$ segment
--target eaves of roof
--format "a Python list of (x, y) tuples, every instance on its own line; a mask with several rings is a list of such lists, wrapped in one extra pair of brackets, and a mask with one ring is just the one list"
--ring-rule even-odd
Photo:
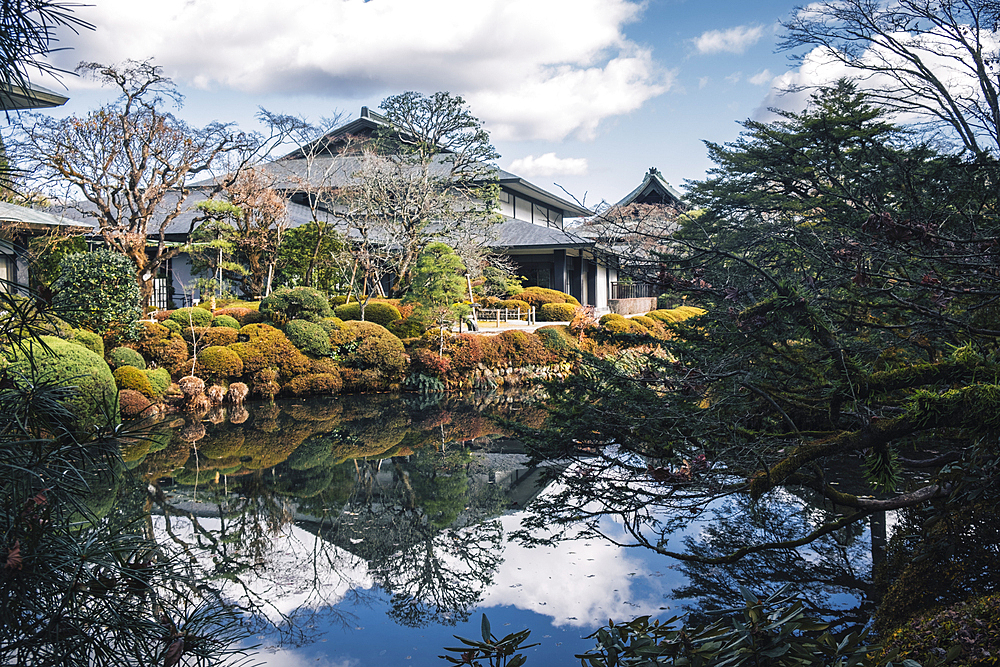
[(645, 191), (651, 184), (656, 188), (661, 189), (678, 202), (683, 203), (683, 195), (666, 181), (657, 169), (651, 168), (644, 176), (642, 183), (618, 202), (616, 206), (621, 207), (629, 205)]
[(36, 86), (30, 86), (26, 89), (20, 86), (0, 82), (0, 110), (18, 110), (59, 107), (68, 101), (68, 97), (59, 94), (44, 88)]
[(91, 229), (93, 226), (72, 219), (31, 208), (0, 201), (0, 222), (7, 223), (14, 223), (23, 228), (35, 231), (48, 231), (55, 227), (82, 232)]
[(535, 185), (516, 175), (504, 170), (498, 170), (498, 182), (503, 186), (513, 191), (522, 193), (535, 198), (555, 208), (563, 209), (564, 217), (589, 217), (594, 215), (593, 211), (555, 195)]
[(555, 228), (541, 226), (525, 221), (506, 217), (499, 229), (497, 239), (490, 243), (491, 247), (499, 249), (516, 250), (525, 250), (529, 249), (544, 250), (566, 248), (589, 248), (594, 246), (594, 242), (572, 233)]

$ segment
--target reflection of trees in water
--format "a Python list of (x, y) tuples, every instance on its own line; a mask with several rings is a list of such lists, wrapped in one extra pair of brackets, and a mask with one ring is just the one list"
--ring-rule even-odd
[[(482, 522), (475, 512), (463, 515), (472, 497), (465, 468), (472, 461), (468, 450), (456, 449), (443, 452), (423, 450), (408, 458), (396, 458), (389, 461), (357, 461), (357, 482), (340, 515), (321, 530), (323, 535), (360, 555), (368, 562), (369, 572), (377, 583), (391, 595), (391, 616), (401, 624), (416, 627), (431, 623), (452, 624), (467, 619), (472, 608), (482, 597), (502, 559), (503, 532), (498, 522)], [(448, 528), (459, 520), (461, 514), (464, 528)]]
[(703, 561), (730, 553), (751, 544), (793, 540), (810, 532), (824, 517), (818, 519), (817, 513), (824, 514), (824, 510), (817, 508), (815, 495), (806, 491), (801, 500), (791, 495), (754, 502), (744, 497), (733, 497), (711, 511), (712, 519), (701, 518), (704, 523), (697, 537), (684, 537), (687, 552), (703, 560), (682, 562), (679, 567), (689, 579), (688, 584), (673, 591), (674, 598), (695, 600), (694, 604), (686, 606), (693, 622), (704, 622), (716, 619), (700, 616), (699, 610), (723, 609), (741, 606), (745, 602), (739, 586), (751, 582), (755, 594), (769, 596), (790, 582), (796, 591), (803, 594), (813, 616), (839, 617), (839, 622), (864, 624), (871, 614), (857, 605), (848, 611), (833, 598), (845, 594), (868, 602), (872, 593), (870, 563), (863, 524), (854, 524), (817, 540), (804, 550), (787, 549), (751, 554), (734, 563), (712, 564)]
[[(481, 413), (488, 405), (468, 405), (445, 397), (432, 401), (388, 402), (382, 397), (341, 397), (330, 403), (260, 406), (244, 424), (206, 424), (205, 436), (191, 443), (174, 440), (185, 448), (185, 457), (169, 452), (146, 458), (151, 463), (182, 462), (184, 467), (166, 471), (145, 465), (138, 468), (152, 481), (169, 474), (175, 483), (151, 494), (156, 510), (163, 515), (163, 536), (183, 555), (187, 569), (208, 568), (211, 594), (239, 598), (262, 630), (271, 623), (291, 642), (307, 641), (320, 610), (349, 619), (335, 607), (345, 598), (362, 603), (369, 584), (349, 580), (360, 564), (369, 578), (392, 596), (390, 616), (408, 627), (465, 620), (491, 581), (502, 558), (503, 532), (498, 522), (483, 522), (507, 508), (509, 501), (502, 489), (471, 477), (472, 452), (456, 443), (505, 431)], [(296, 512), (314, 518), (300, 523), (306, 532), (290, 530)], [(296, 609), (289, 611), (285, 601), (294, 594)], [(183, 502), (187, 498), (200, 502), (195, 511)], [(499, 402), (506, 412), (518, 409), (505, 401)], [(257, 468), (258, 462), (277, 461), (275, 465)]]

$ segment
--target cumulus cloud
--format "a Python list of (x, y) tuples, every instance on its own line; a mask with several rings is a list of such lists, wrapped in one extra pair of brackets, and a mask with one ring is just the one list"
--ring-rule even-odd
[(532, 155), (514, 160), (509, 167), (510, 171), (519, 175), (529, 177), (563, 175), (586, 175), (588, 168), (588, 162), (586, 158), (558, 158), (553, 151), (536, 157)]
[(163, 0), (153, 3), (130, 0), (100, 0), (94, 5), (76, 12), (99, 28), (62, 41), (76, 50), (56, 54), (57, 64), (70, 67), (83, 53), (88, 60), (107, 62), (153, 57), (177, 82), (210, 90), (230, 89), (249, 93), (306, 94), (358, 99), (411, 90), (426, 92), (446, 90), (463, 95), (499, 139), (561, 139), (570, 135), (592, 138), (601, 119), (630, 111), (669, 88), (673, 74), (662, 70), (649, 53), (624, 37), (623, 26), (639, 19), (644, 5), (637, 0), (392, 0), (317, 2), (313, 0), (288, 0), (277, 4), (260, 0)]
[(772, 80), (774, 76), (769, 69), (764, 69), (764, 70), (754, 75), (747, 80), (754, 85), (766, 85)]
[(725, 30), (717, 30), (707, 31), (694, 40), (695, 47), (699, 53), (706, 54), (725, 53), (742, 54), (751, 46), (757, 43), (763, 35), (764, 27), (759, 26), (739, 26)]

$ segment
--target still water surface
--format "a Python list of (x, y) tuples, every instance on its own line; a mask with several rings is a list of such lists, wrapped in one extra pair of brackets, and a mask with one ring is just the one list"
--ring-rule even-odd
[[(528, 467), (520, 443), (512, 438), (510, 422), (539, 427), (545, 411), (530, 398), (495, 394), (468, 397), (365, 395), (252, 406), (246, 411), (212, 413), (204, 420), (175, 421), (171, 438), (137, 464), (161, 491), (152, 511), (157, 538), (185, 546), (192, 567), (210, 575), (229, 598), (241, 600), (254, 630), (255, 658), (270, 666), (333, 665), (353, 666), (446, 664), (436, 656), (457, 643), (451, 635), (478, 637), (482, 612), (488, 615), (496, 635), (531, 628), (529, 665), (579, 665), (573, 656), (594, 646), (586, 636), (605, 623), (648, 614), (665, 619), (689, 609), (737, 603), (739, 581), (764, 592), (792, 580), (825, 610), (852, 610), (866, 594), (870, 567), (868, 536), (863, 530), (837, 535), (810, 551), (747, 561), (729, 568), (684, 565), (645, 549), (623, 546), (629, 538), (612, 517), (601, 518), (605, 539), (589, 536), (533, 547), (508, 539), (530, 512), (533, 500), (557, 491), (559, 482), (538, 488), (539, 470)], [(807, 500), (790, 495), (752, 512), (762, 528), (810, 514)], [(710, 512), (671, 538), (712, 539), (712, 533), (732, 533)], [(719, 505), (718, 517), (733, 515)]]

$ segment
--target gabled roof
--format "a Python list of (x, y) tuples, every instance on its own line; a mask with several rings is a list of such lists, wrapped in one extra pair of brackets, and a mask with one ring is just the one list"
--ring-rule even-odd
[(49, 213), (44, 211), (0, 201), (0, 223), (15, 224), (25, 229), (43, 231), (55, 227), (83, 231), (91, 229), (92, 225), (85, 224), (71, 219)]
[(50, 108), (60, 106), (68, 101), (67, 97), (38, 86), (30, 86), (26, 89), (20, 86), (0, 82), (0, 110), (8, 111), (41, 108)]
[(498, 174), (498, 179), (501, 186), (507, 189), (536, 199), (555, 209), (563, 210), (563, 216), (567, 218), (584, 217), (593, 216), (594, 212), (578, 204), (569, 201), (537, 186), (516, 175), (501, 169)]
[(616, 204), (620, 208), (634, 203), (645, 204), (666, 204), (686, 209), (682, 194), (668, 183), (656, 167), (651, 167), (645, 175), (641, 184)]

